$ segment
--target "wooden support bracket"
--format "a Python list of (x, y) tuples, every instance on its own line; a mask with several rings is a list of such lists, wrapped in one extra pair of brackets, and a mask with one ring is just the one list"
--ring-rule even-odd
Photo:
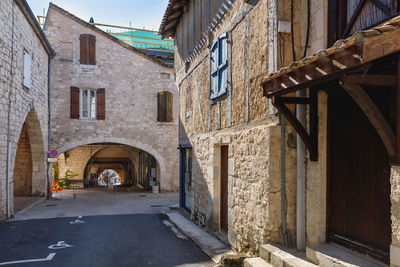
[(363, 89), (359, 84), (352, 83), (348, 83), (344, 78), (340, 82), (341, 87), (348, 93), (359, 106), (374, 127), (381, 139), (390, 157), (394, 157), (396, 154), (396, 148), (397, 144), (396, 141), (396, 137), (391, 128), (388, 122), (379, 109)]
[[(296, 131), (304, 143), (310, 154), (310, 161), (318, 161), (318, 121), (317, 90), (310, 90), (310, 98), (300, 97), (273, 97), (272, 102), (279, 112), (286, 118)], [(310, 120), (309, 118), (310, 126), (309, 134), (306, 129), (300, 122), (296, 117), (296, 116), (284, 103), (299, 104), (310, 104)]]

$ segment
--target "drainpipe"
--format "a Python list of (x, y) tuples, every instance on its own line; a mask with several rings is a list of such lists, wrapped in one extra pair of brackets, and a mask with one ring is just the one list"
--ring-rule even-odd
[[(50, 84), (51, 78), (51, 64), (50, 66), (51, 61), (51, 57), (49, 54), (48, 59), (48, 150), (46, 151), (50, 151), (51, 145), (51, 88)], [(50, 174), (49, 172), (52, 165), (51, 163), (47, 162), (47, 199), (50, 199), (51, 196), (50, 191)]]
[[(302, 251), (305, 250), (305, 187), (305, 170), (306, 152), (304, 143), (301, 139), (299, 135), (297, 135), (297, 171), (296, 208), (296, 233), (297, 249)], [(296, 116), (299, 121), (302, 125), (305, 125), (305, 105), (296, 105)], [(305, 97), (305, 90), (301, 90), (296, 92), (296, 97)]]
[(13, 72), (14, 48), (14, 29), (15, 25), (14, 6), (14, 0), (12, 3), (12, 28), (11, 49), (11, 53), (10, 76), (10, 86), (8, 94), (8, 103), (7, 126), (7, 151), (6, 174), (6, 218), (9, 219), (10, 217), (10, 201), (9, 197), (10, 191), (9, 184), (10, 186), (10, 172), (11, 158), (11, 154), (10, 121), (11, 110), (12, 100), (11, 98), (12, 94), (12, 90), (14, 74)]

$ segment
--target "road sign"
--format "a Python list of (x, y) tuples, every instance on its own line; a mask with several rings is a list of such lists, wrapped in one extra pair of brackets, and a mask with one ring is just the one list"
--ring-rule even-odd
[(58, 155), (58, 151), (55, 149), (51, 149), (49, 153), (49, 156), (53, 158), (56, 158)]
[(62, 189), (58, 182), (55, 182), (53, 186), (52, 191), (56, 191), (57, 192), (62, 191)]
[(50, 163), (58, 162), (56, 161), (59, 159), (56, 158), (49, 158), (46, 160)]

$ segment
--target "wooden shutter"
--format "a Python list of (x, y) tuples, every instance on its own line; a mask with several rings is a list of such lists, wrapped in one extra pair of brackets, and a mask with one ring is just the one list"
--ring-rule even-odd
[(100, 120), (105, 120), (105, 89), (103, 88), (101, 88), (97, 90), (97, 109), (96, 107), (97, 113), (97, 119)]
[(166, 122), (166, 99), (165, 92), (159, 92), (157, 95), (157, 103), (158, 101), (157, 108), (157, 120), (160, 122)]
[(173, 120), (173, 94), (169, 92), (165, 92), (166, 106), (166, 122), (172, 122)]
[(88, 59), (89, 63), (87, 64), (92, 65), (96, 65), (96, 37), (90, 34), (88, 42), (89, 52), (89, 57)]
[(73, 119), (79, 119), (80, 112), (79, 111), (80, 93), (79, 88), (71, 86), (70, 91), (70, 118)]
[(92, 35), (87, 34), (83, 34), (81, 35), (80, 36), (80, 64), (93, 65), (97, 64), (96, 63), (96, 50), (95, 45), (96, 41), (96, 37)]
[(211, 50), (210, 60), (211, 74), (211, 84), (210, 93), (211, 99), (216, 98), (218, 95), (218, 48), (218, 41), (216, 41), (212, 47)]

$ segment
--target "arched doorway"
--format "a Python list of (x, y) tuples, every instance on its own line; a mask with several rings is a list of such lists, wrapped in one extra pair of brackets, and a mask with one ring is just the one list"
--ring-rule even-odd
[(36, 111), (32, 109), (27, 116), (21, 128), (17, 143), (14, 160), (14, 165), (12, 175), (12, 187), (13, 206), (11, 209), (11, 214), (14, 214), (23, 209), (27, 206), (36, 201), (35, 197), (39, 198), (45, 196), (46, 192), (47, 179), (46, 172), (46, 154), (39, 120), (38, 119)]

